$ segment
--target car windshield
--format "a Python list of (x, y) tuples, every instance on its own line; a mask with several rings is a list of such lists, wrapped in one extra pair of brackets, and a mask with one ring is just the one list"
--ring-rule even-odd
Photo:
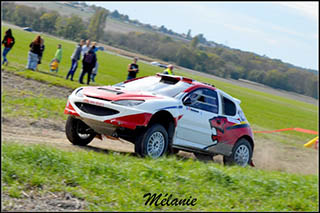
[(183, 91), (190, 87), (190, 84), (171, 77), (167, 77), (149, 76), (151, 77), (147, 77), (140, 79), (136, 80), (125, 83), (120, 83), (113, 86), (116, 86), (121, 87), (128, 91), (144, 91), (151, 92), (153, 93), (171, 97), (174, 97)]

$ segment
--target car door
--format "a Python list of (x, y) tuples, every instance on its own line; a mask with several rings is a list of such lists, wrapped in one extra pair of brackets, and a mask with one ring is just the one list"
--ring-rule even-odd
[(211, 129), (210, 119), (218, 115), (218, 101), (217, 92), (213, 90), (205, 88), (201, 88), (190, 92), (182, 99), (184, 107), (181, 110), (182, 117), (179, 121), (176, 130), (177, 145), (187, 146), (191, 146), (199, 148), (203, 148), (213, 144), (212, 135), (212, 131), (216, 131)]

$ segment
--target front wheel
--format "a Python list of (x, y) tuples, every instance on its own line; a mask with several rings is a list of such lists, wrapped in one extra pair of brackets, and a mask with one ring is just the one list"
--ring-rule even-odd
[(142, 157), (149, 156), (153, 158), (157, 158), (160, 157), (166, 153), (168, 148), (168, 135), (166, 130), (162, 125), (158, 124), (154, 124), (138, 137), (137, 141), (135, 143), (135, 152)]
[(71, 116), (69, 116), (66, 123), (66, 135), (68, 139), (72, 144), (81, 146), (85, 146), (91, 142), (96, 135), (96, 133), (88, 126), (81, 120), (75, 118)]
[(225, 156), (223, 157), (223, 161), (225, 165), (232, 165), (236, 164), (240, 166), (244, 167), (251, 163), (252, 153), (252, 147), (250, 143), (246, 139), (242, 138), (236, 144), (233, 149), (231, 156)]

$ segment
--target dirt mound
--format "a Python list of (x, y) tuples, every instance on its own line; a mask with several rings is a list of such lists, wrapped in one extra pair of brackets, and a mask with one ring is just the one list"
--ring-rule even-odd
[(59, 98), (63, 98), (67, 99), (70, 94), (73, 90), (71, 89), (50, 85), (31, 79), (27, 79), (22, 77), (3, 70), (2, 70), (1, 76), (2, 74), (2, 91), (11, 90), (17, 91), (22, 90), (28, 90), (32, 92), (34, 94), (38, 96), (42, 95), (48, 97)]

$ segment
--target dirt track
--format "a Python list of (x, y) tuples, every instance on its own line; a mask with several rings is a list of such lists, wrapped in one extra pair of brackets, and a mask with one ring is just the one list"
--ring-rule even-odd
[[(260, 169), (284, 171), (292, 173), (309, 174), (314, 174), (318, 173), (318, 152), (313, 149), (298, 148), (267, 140), (258, 138), (255, 142), (255, 150), (253, 159), (256, 167)], [(65, 135), (64, 128), (65, 122), (61, 120), (44, 119), (36, 120), (28, 118), (21, 118), (15, 119), (7, 117), (3, 114), (2, 119), (2, 141), (13, 141), (26, 144), (46, 144), (68, 150), (84, 149), (72, 145), (67, 139)], [(41, 93), (50, 97), (59, 97), (67, 100), (67, 96), (71, 93), (69, 89), (53, 86), (30, 79), (27, 80), (19, 76), (4, 71), (2, 74), (2, 90), (8, 91), (20, 89), (32, 91), (36, 95)], [(105, 139), (102, 141), (98, 139), (94, 139), (86, 149), (90, 150), (107, 152), (109, 150), (120, 152), (134, 152), (134, 145), (125, 141), (121, 141)], [(178, 152), (181, 156), (194, 158), (193, 154), (185, 152)], [(214, 162), (222, 164), (222, 157), (216, 156)]]

